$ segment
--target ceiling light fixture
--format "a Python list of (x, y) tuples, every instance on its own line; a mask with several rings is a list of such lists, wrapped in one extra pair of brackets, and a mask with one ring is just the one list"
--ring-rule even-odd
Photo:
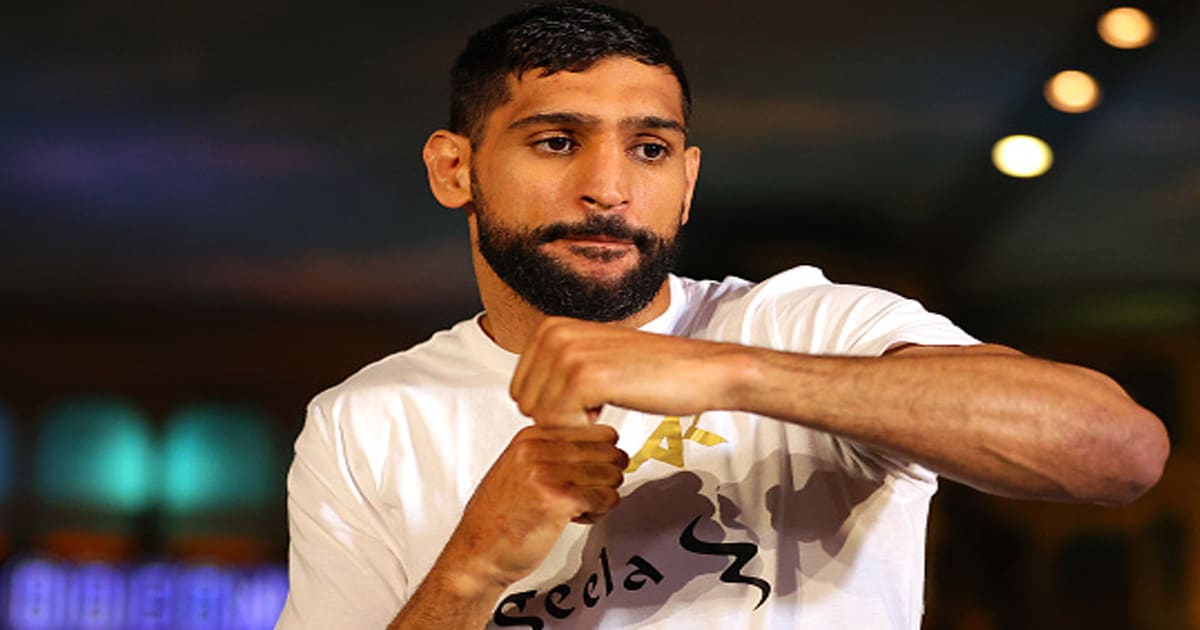
[(1029, 135), (1011, 135), (1002, 139), (995, 144), (992, 151), (993, 162), (998, 170), (1007, 175), (1018, 178), (1030, 178), (1037, 177), (1045, 173), (1053, 163), (1053, 153), (1048, 144), (1039, 138)]
[(1100, 36), (1105, 42), (1114, 47), (1124, 49), (1132, 49), (1146, 46), (1154, 40), (1156, 33), (1154, 23), (1146, 13), (1136, 8), (1130, 7), (1118, 7), (1107, 12), (1099, 19), (1098, 30)]
[(1044, 95), (1047, 102), (1056, 109), (1068, 113), (1080, 113), (1089, 111), (1097, 105), (1100, 99), (1100, 88), (1095, 79), (1085, 72), (1074, 70), (1066, 70), (1056, 74), (1045, 84)]

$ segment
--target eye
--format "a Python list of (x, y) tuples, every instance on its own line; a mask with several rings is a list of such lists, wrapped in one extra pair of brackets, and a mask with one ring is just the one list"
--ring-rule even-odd
[(655, 142), (649, 142), (637, 145), (633, 150), (636, 157), (644, 161), (651, 162), (660, 161), (669, 156), (670, 151), (669, 147), (663, 144)]
[(567, 136), (553, 136), (536, 141), (533, 146), (542, 151), (554, 154), (565, 154), (569, 153), (575, 149), (577, 145), (573, 139)]

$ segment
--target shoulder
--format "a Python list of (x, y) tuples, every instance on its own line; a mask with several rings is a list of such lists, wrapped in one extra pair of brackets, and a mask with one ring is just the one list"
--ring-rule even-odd
[(698, 280), (682, 277), (676, 279), (689, 309), (698, 310), (715, 305), (738, 305), (747, 306), (759, 304), (766, 300), (787, 296), (807, 295), (817, 290), (846, 285), (833, 285), (819, 268), (808, 266), (799, 266), (779, 273), (757, 283), (735, 276), (728, 276), (721, 280)]
[(478, 325), (471, 319), (434, 334), (428, 339), (406, 350), (389, 355), (364, 367), (340, 383), (317, 394), (309, 404), (307, 425), (320, 424), (335, 432), (361, 433), (368, 436), (407, 430), (404, 426), (417, 410), (440, 404), (454, 397), (455, 393), (476, 384), (490, 385), (502, 377), (493, 357), (490, 362), (481, 356), (480, 341), (474, 338), (483, 334), (473, 328)]
[(831, 282), (819, 268), (801, 265), (756, 283), (728, 278), (709, 291), (718, 297), (706, 327), (718, 339), (799, 352), (826, 354), (878, 355), (897, 343), (940, 345), (970, 345), (978, 342), (941, 315), (928, 311), (920, 302), (881, 288)]
[(447, 420), (451, 411), (464, 400), (480, 396), (477, 391), (495, 392), (495, 384), (504, 382), (503, 373), (481, 356), (471, 326), (478, 326), (473, 320), (466, 320), (451, 328), (437, 333), (424, 342), (367, 365), (341, 383), (320, 393), (309, 403), (304, 426), (295, 442), (296, 458), (312, 462), (335, 460), (355, 478), (380, 480), (389, 459), (411, 455), (415, 444), (427, 444), (436, 437), (454, 431)]

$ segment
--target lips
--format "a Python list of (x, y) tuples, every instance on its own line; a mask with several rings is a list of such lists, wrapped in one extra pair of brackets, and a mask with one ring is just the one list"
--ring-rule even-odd
[(574, 249), (589, 248), (611, 252), (619, 252), (634, 246), (640, 251), (647, 251), (655, 242), (654, 235), (647, 230), (632, 227), (619, 215), (607, 215), (591, 214), (583, 221), (572, 223), (555, 223), (538, 228), (535, 235), (538, 242), (545, 244), (560, 241)]
[(635, 244), (631, 239), (618, 238), (613, 236), (601, 234), (585, 234), (583, 235), (573, 235), (567, 236), (562, 239), (573, 244), (588, 245), (594, 244), (601, 245), (614, 245), (631, 246)]
[(601, 237), (589, 236), (587, 237), (569, 237), (558, 240), (573, 254), (591, 260), (599, 262), (610, 262), (623, 258), (635, 249), (635, 244), (631, 241), (602, 236)]

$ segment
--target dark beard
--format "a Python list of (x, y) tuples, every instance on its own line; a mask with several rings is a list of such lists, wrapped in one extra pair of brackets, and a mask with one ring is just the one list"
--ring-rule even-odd
[[(623, 320), (643, 310), (657, 294), (669, 272), (673, 269), (678, 249), (678, 239), (658, 237), (648, 230), (631, 228), (619, 214), (591, 214), (583, 222), (550, 224), (525, 232), (505, 229), (491, 224), (481, 195), (476, 190), (475, 203), (480, 253), (500, 279), (520, 297), (544, 314), (602, 322)], [(602, 236), (631, 241), (639, 253), (638, 265), (616, 280), (602, 281), (582, 276), (560, 261), (544, 253), (539, 246), (563, 238), (576, 238)], [(615, 257), (613, 252), (601, 250), (583, 255), (606, 261)]]

